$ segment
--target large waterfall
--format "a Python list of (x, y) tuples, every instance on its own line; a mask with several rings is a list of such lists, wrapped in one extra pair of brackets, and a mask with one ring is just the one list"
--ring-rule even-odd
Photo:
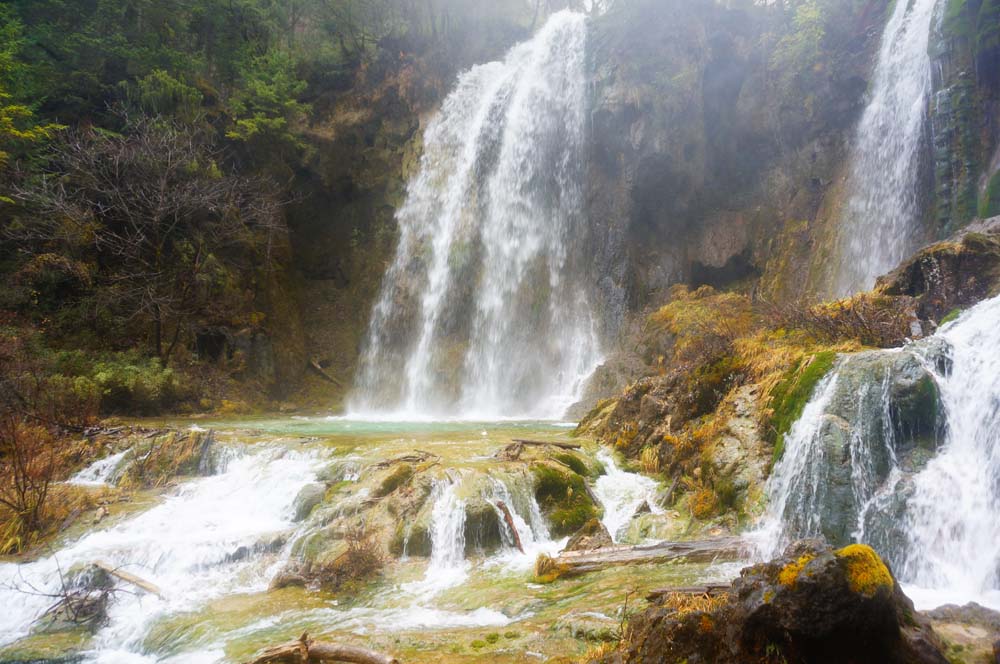
[(884, 32), (871, 86), (870, 99), (859, 125), (852, 151), (847, 186), (848, 197), (839, 227), (839, 255), (831, 289), (835, 295), (844, 295), (871, 287), (877, 277), (889, 271), (916, 248), (919, 238), (920, 195), (919, 188), (921, 150), (927, 145), (924, 139), (927, 114), (927, 100), (932, 85), (928, 43), (937, 0), (914, 0), (896, 3)]
[(587, 94), (585, 81), (586, 17), (566, 10), (554, 15), (532, 39), (513, 48), (503, 61), (477, 66), (463, 74), (424, 134), (424, 156), (397, 217), (400, 233), (398, 249), (374, 308), (350, 406), (353, 412), (397, 414), (403, 416), (528, 417), (557, 418), (575, 401), (583, 383), (601, 359), (585, 266), (586, 222), (582, 198)]
[[(763, 555), (772, 555), (793, 538), (808, 536), (861, 540), (872, 545), (893, 564), (901, 581), (919, 604), (931, 605), (972, 599), (1000, 608), (1000, 429), (1000, 297), (979, 304), (930, 339), (900, 350), (871, 352), (843, 358), (828, 378), (820, 383), (802, 416), (787, 435), (785, 450), (769, 481), (769, 510), (758, 533)], [(944, 425), (940, 438), (922, 449), (901, 429), (900, 388), (918, 386), (921, 374), (933, 381)]]

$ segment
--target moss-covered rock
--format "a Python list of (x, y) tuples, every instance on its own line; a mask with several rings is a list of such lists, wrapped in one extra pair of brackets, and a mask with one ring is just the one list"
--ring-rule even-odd
[(794, 543), (779, 559), (744, 569), (725, 594), (714, 601), (691, 607), (668, 595), (631, 621), (621, 655), (625, 662), (712, 662), (716, 664), (742, 664), (746, 662), (785, 662), (789, 664), (838, 664), (845, 662), (897, 664), (946, 664), (942, 644), (902, 592), (883, 561), (866, 545), (854, 545), (835, 551), (819, 541)]
[(535, 482), (534, 490), (536, 499), (549, 523), (553, 535), (559, 537), (572, 534), (590, 520), (600, 516), (598, 508), (590, 497), (583, 477), (556, 464), (541, 462), (536, 462), (530, 466)]

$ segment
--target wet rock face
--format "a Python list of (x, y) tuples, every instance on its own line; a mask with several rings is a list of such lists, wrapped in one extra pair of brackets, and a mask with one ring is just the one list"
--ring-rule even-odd
[[(822, 449), (810, 458), (809, 478), (798, 489), (811, 495), (790, 500), (786, 515), (794, 531), (798, 526), (800, 534), (810, 534), (808, 523), (821, 523), (822, 534), (829, 542), (842, 545), (851, 541), (866, 502), (886, 488), (885, 500), (898, 502), (895, 506), (883, 505), (885, 509), (869, 510), (869, 522), (864, 524), (866, 537), (875, 537), (886, 546), (883, 551), (897, 551), (905, 541), (892, 523), (887, 522), (876, 513), (902, 512), (905, 506), (905, 481), (898, 482), (894, 488), (886, 486), (894, 466), (905, 476), (921, 467), (936, 449), (943, 420), (938, 389), (925, 361), (916, 348), (912, 351), (874, 351), (855, 354), (844, 359), (837, 370), (835, 390), (812, 444)], [(929, 342), (920, 346), (930, 359), (944, 350)], [(803, 504), (820, 512), (819, 520), (801, 512)]]
[(719, 664), (754, 662), (784, 662), (788, 664), (862, 663), (897, 664), (945, 664), (941, 644), (896, 583), (890, 571), (873, 550), (863, 545), (852, 545), (836, 551), (815, 540), (795, 543), (779, 559), (744, 569), (729, 590), (728, 600), (708, 611), (694, 610), (681, 614), (666, 601), (633, 619), (622, 655), (625, 662), (701, 662)]

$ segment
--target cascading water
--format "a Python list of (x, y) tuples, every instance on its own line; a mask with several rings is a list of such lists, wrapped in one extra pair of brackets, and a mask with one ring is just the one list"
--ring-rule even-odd
[(594, 492), (604, 509), (603, 523), (614, 541), (618, 542), (638, 509), (645, 502), (654, 513), (663, 512), (656, 500), (657, 484), (655, 480), (639, 474), (626, 472), (618, 467), (612, 453), (606, 449), (601, 449), (596, 457), (605, 467), (605, 473), (595, 481)]
[[(917, 604), (929, 607), (948, 601), (962, 603), (972, 600), (1000, 608), (1000, 490), (1000, 326), (1000, 297), (979, 304), (930, 339), (899, 350), (867, 353), (845, 358), (818, 386), (802, 414), (785, 438), (785, 450), (768, 483), (769, 509), (754, 535), (763, 556), (773, 556), (795, 537), (820, 536), (841, 540), (852, 539), (869, 543), (889, 560)], [(920, 445), (899, 435), (899, 405), (893, 391), (900, 383), (899, 370), (916, 363), (933, 379), (945, 422), (941, 444), (935, 457), (921, 462)], [(868, 388), (838, 383), (857, 379), (858, 363), (867, 366), (895, 366), (898, 375), (874, 376)], [(844, 407), (845, 396), (858, 404), (855, 408)], [(827, 458), (847, 450), (847, 457)], [(905, 463), (897, 454), (909, 455)]]
[(150, 624), (167, 614), (194, 609), (213, 598), (232, 593), (265, 590), (273, 572), (265, 560), (232, 555), (241, 547), (250, 547), (291, 527), (293, 499), (302, 485), (312, 480), (315, 458), (299, 454), (276, 455), (274, 449), (231, 460), (224, 473), (186, 483), (155, 508), (107, 529), (97, 530), (51, 556), (29, 564), (0, 564), (0, 635), (0, 643), (7, 643), (27, 634), (33, 621), (54, 602), (62, 588), (62, 576), (75, 566), (101, 561), (141, 576), (163, 589), (164, 597), (118, 593), (111, 606), (109, 623), (95, 637), (94, 650), (86, 661), (156, 662), (157, 658), (143, 655), (142, 641)]
[(457, 491), (460, 482), (447, 477), (434, 483), (431, 496), (433, 503), (431, 515), (431, 557), (423, 580), (407, 585), (408, 590), (417, 595), (432, 596), (444, 589), (458, 584), (465, 580), (468, 574), (469, 565), (465, 558), (465, 524), (466, 518), (465, 501), (459, 498)]
[(111, 484), (121, 471), (121, 467), (129, 451), (124, 451), (106, 457), (95, 462), (74, 475), (67, 482), (87, 486), (97, 486)]
[(1000, 609), (1000, 421), (1000, 297), (976, 306), (940, 334), (950, 345), (951, 371), (939, 377), (942, 400), (949, 424), (944, 446), (940, 452), (915, 479), (913, 497), (908, 501), (906, 525), (909, 541), (901, 575), (904, 581), (920, 588), (946, 591), (943, 597), (975, 598)]
[(852, 151), (847, 187), (848, 198), (839, 229), (839, 256), (831, 290), (834, 295), (844, 295), (870, 288), (877, 277), (895, 268), (919, 243), (918, 221), (920, 214), (919, 187), (921, 152), (924, 148), (928, 97), (931, 87), (931, 66), (927, 48), (937, 0), (914, 0), (896, 3), (884, 32), (871, 86), (871, 96), (858, 127)]
[(406, 200), (396, 216), (401, 233), (395, 259), (386, 274), (371, 319), (349, 410), (370, 417), (373, 413), (415, 417), (460, 415), (470, 418), (524, 417), (556, 419), (576, 400), (584, 382), (601, 360), (584, 254), (587, 234), (582, 196), (586, 114), (585, 55), (587, 29), (584, 15), (567, 11), (554, 14), (532, 39), (513, 48), (504, 60), (475, 67), (463, 74), (424, 134), (424, 152), (418, 174), (409, 182)]

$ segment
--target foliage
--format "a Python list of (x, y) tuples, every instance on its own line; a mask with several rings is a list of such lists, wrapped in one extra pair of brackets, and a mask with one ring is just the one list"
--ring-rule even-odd
[(220, 174), (213, 152), (199, 135), (154, 118), (144, 117), (131, 121), (126, 134), (116, 135), (94, 132), (69, 132), (53, 147), (46, 175), (19, 186), (14, 194), (27, 210), (7, 223), (2, 233), (30, 256), (55, 251), (71, 265), (73, 261), (98, 265), (99, 300), (125, 324), (146, 324), (150, 331), (151, 351), (166, 364), (176, 347), (186, 324), (194, 318), (205, 322), (218, 314), (220, 307), (236, 312), (247, 309), (246, 293), (239, 285), (241, 273), (269, 264), (274, 237), (282, 230), (276, 198), (267, 180)]
[(324, 590), (349, 594), (355, 594), (361, 590), (365, 584), (378, 577), (386, 563), (386, 557), (379, 544), (371, 533), (362, 526), (358, 526), (349, 529), (345, 535), (347, 549), (330, 563), (315, 565), (311, 575), (316, 579)]
[(0, 506), (7, 512), (0, 533), (0, 553), (17, 552), (27, 548), (34, 543), (34, 538), (44, 525), (46, 503), (58, 466), (58, 455), (54, 438), (46, 428), (31, 424), (9, 413), (0, 418)]
[(786, 373), (785, 377), (771, 390), (770, 401), (769, 435), (774, 445), (774, 460), (780, 459), (784, 448), (784, 438), (792, 426), (799, 418), (821, 379), (828, 374), (835, 362), (837, 355), (832, 351), (822, 351), (804, 359)]

